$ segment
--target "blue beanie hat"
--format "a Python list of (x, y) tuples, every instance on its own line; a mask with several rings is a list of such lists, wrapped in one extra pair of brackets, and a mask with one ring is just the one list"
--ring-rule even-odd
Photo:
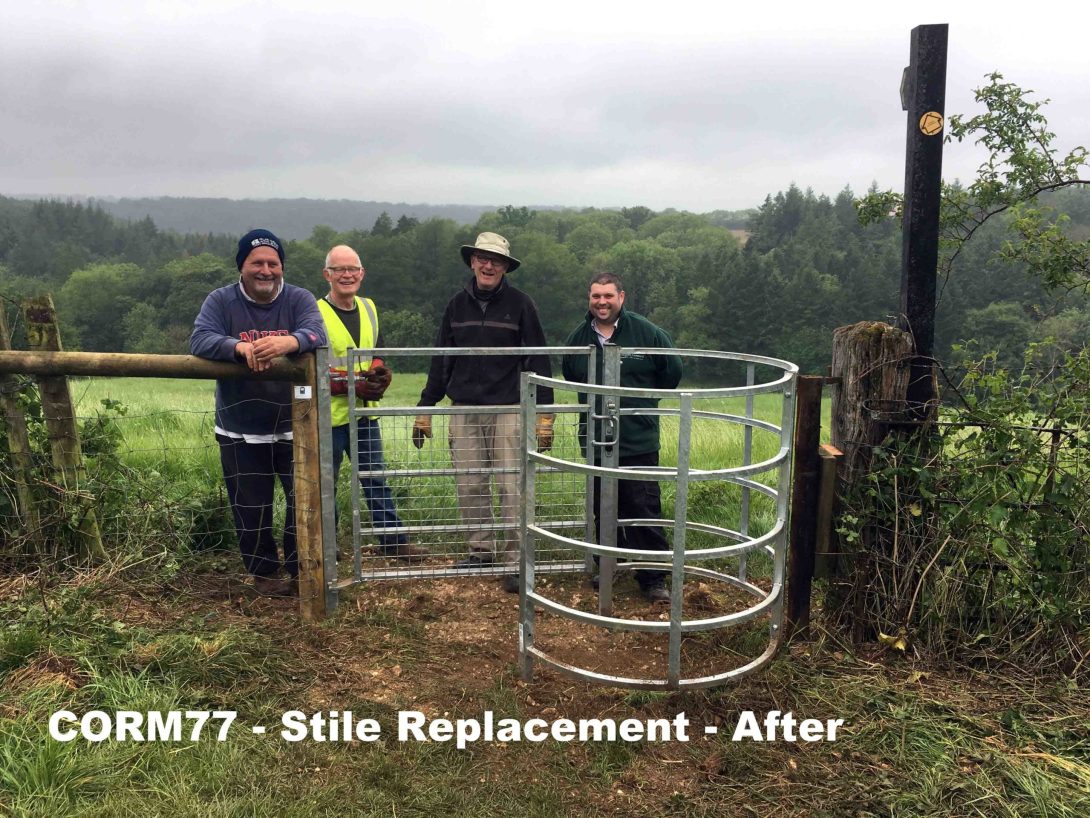
[(254, 229), (245, 234), (239, 241), (236, 257), (236, 266), (240, 271), (245, 260), (254, 249), (261, 246), (268, 246), (276, 251), (283, 266), (285, 256), (281, 241), (271, 232), (264, 229)]

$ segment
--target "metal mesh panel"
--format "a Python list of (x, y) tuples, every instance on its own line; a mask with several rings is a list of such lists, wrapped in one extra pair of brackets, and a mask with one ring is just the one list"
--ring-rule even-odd
[[(341, 467), (338, 482), (339, 587), (370, 580), (422, 577), (481, 576), (511, 574), (517, 569), (520, 507), (519, 474), (522, 424), (519, 405), (411, 407), (387, 405), (360, 406), (350, 397), (351, 463)], [(535, 496), (535, 514), (544, 526), (569, 536), (582, 536), (587, 529), (587, 478), (557, 469), (545, 469)], [(568, 458), (579, 455), (578, 405), (542, 407), (537, 415), (555, 415), (552, 450)], [(422, 352), (481, 356), (527, 354), (525, 349), (494, 348), (447, 350), (382, 350), (375, 352), (396, 367), (399, 357), (419, 356)], [(538, 555), (541, 571), (582, 569), (582, 554), (571, 548), (555, 546), (543, 549)], [(431, 418), (431, 437), (414, 446), (413, 422), (418, 415)], [(375, 457), (374, 434), (364, 429), (374, 424), (379, 430), (381, 457)], [(426, 553), (409, 557), (397, 546), (407, 542)], [(470, 568), (458, 565), (472, 556), (481, 563)], [(346, 473), (355, 472), (359, 481), (351, 481)], [(588, 349), (568, 351), (587, 355)]]

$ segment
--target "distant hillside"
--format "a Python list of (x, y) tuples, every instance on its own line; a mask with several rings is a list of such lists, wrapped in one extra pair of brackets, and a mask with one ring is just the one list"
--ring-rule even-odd
[[(386, 213), (395, 225), (403, 215), (422, 221), (434, 218), (449, 219), (461, 225), (475, 224), (483, 214), (497, 210), (499, 206), (451, 204), (438, 205), (326, 199), (242, 199), (177, 197), (127, 198), (63, 195), (43, 196), (14, 195), (7, 202), (49, 200), (94, 204), (110, 215), (129, 222), (137, 222), (149, 217), (158, 229), (184, 234), (235, 236), (255, 227), (266, 227), (287, 240), (302, 240), (310, 237), (315, 226), (326, 225), (339, 232), (371, 229), (381, 214)], [(717, 210), (705, 215), (712, 224), (729, 228), (745, 243), (744, 232), (757, 209), (735, 211)], [(581, 212), (579, 208), (568, 208), (555, 205), (531, 205), (529, 210)], [(677, 212), (669, 207), (665, 213)]]
[(119, 218), (134, 221), (150, 217), (157, 227), (182, 233), (241, 234), (254, 227), (267, 227), (287, 240), (308, 238), (316, 225), (327, 225), (338, 231), (357, 229), (370, 230), (377, 218), (385, 211), (395, 223), (403, 215), (423, 221), (432, 218), (446, 218), (462, 224), (474, 224), (483, 213), (495, 210), (495, 205), (435, 205), (343, 200), (287, 199), (244, 199), (161, 197), (148, 198), (92, 199), (106, 212)]

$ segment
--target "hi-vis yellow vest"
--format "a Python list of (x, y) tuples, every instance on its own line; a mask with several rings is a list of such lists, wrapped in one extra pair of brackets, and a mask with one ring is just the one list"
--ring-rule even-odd
[[(358, 347), (339, 316), (325, 298), (318, 298), (317, 303), (326, 327), (330, 348), (330, 368), (348, 371), (348, 349), (352, 346), (364, 351), (374, 349), (379, 329), (377, 313), (373, 300), (356, 297), (355, 302), (360, 315), (360, 343)], [(349, 421), (349, 411), (347, 396), (333, 396), (331, 400), (333, 426), (346, 425)], [(372, 362), (370, 358), (357, 359), (356, 374), (366, 372), (370, 367)], [(376, 401), (367, 402), (357, 399), (356, 407), (377, 405)]]

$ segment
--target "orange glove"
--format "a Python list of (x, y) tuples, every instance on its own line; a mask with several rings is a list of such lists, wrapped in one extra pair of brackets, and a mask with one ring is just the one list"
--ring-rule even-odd
[(425, 438), (432, 438), (432, 421), (430, 415), (419, 415), (416, 418), (412, 428), (412, 441), (414, 446), (419, 449), (423, 447)]
[(535, 429), (538, 451), (545, 452), (549, 451), (552, 447), (554, 438), (553, 427), (555, 415), (551, 414), (544, 414), (537, 416)]

